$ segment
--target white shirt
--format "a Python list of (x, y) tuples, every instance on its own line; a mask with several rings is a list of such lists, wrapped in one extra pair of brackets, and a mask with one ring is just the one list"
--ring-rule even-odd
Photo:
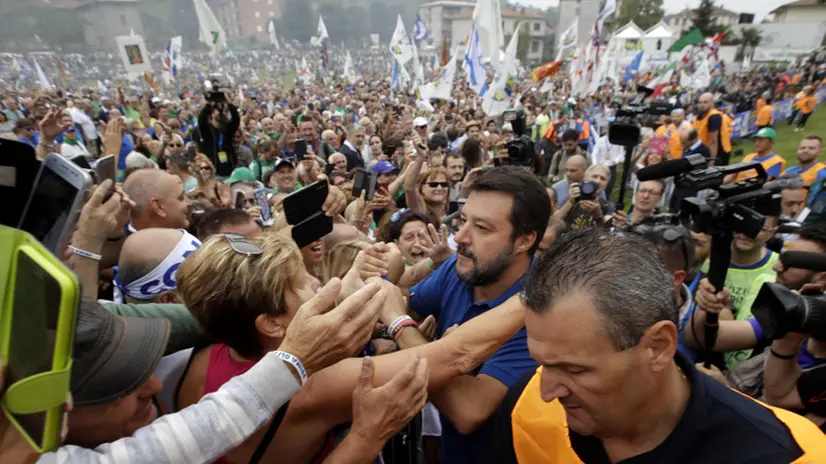
[(60, 154), (65, 158), (73, 158), (80, 155), (87, 156), (89, 155), (88, 151), (84, 145), (80, 143), (76, 145), (71, 145), (64, 142), (61, 146), (61, 150)]
[(609, 167), (621, 164), (624, 160), (625, 156), (625, 150), (623, 146), (611, 144), (607, 135), (604, 135), (598, 139), (591, 154), (591, 161), (592, 165), (597, 165), (597, 164)]
[(86, 140), (94, 140), (98, 138), (97, 130), (92, 119), (81, 110), (75, 107), (69, 108), (73, 123), (80, 124), (83, 130)]

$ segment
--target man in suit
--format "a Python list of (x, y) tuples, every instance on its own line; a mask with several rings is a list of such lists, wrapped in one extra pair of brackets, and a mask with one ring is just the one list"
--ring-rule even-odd
[(347, 159), (347, 171), (358, 168), (364, 168), (365, 164), (360, 149), (364, 145), (365, 137), (365, 129), (359, 124), (353, 124), (347, 132), (346, 139), (338, 151), (343, 154), (344, 154)]
[[(711, 152), (708, 146), (704, 145), (699, 138), (697, 129), (690, 128), (683, 131), (680, 137), (682, 146), (685, 147), (682, 157), (684, 158), (690, 155), (699, 154), (703, 155), (707, 160), (711, 160)], [(675, 213), (679, 212), (683, 199), (696, 195), (697, 191), (696, 188), (688, 187), (675, 187), (669, 205), (669, 211)]]

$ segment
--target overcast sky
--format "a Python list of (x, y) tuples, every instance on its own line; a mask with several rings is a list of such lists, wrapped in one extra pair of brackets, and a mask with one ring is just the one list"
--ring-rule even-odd
[[(794, 0), (718, 0), (714, 2), (719, 6), (725, 4), (725, 8), (742, 13), (755, 13), (757, 16), (756, 21), (758, 21), (769, 12), (781, 5), (788, 3)], [(693, 8), (699, 6), (700, 0), (664, 0), (665, 9), (667, 13), (672, 13), (680, 11), (688, 7)], [(516, 0), (516, 2), (543, 8), (559, 4), (559, 0)]]

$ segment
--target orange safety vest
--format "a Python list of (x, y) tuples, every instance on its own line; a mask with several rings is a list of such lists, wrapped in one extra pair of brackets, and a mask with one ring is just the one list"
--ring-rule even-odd
[(807, 96), (804, 95), (800, 100), (799, 104), (799, 108), (802, 114), (809, 114), (815, 109), (817, 97), (814, 95)]
[[(579, 142), (588, 141), (590, 138), (590, 125), (588, 121), (580, 118), (573, 120), (580, 129), (578, 140)], [(560, 138), (562, 134), (556, 134), (556, 128), (558, 125), (563, 124), (563, 120), (555, 120), (548, 128), (543, 137), (553, 141), (557, 138)]]
[(681, 138), (681, 132), (674, 123), (667, 126), (661, 126), (657, 129), (656, 134), (658, 136), (667, 136), (669, 139), (669, 151), (671, 159), (680, 159), (683, 154), (683, 149), (680, 138)]
[(756, 119), (756, 126), (767, 126), (772, 124), (772, 119), (773, 105), (765, 105), (757, 112)]
[(755, 111), (758, 112), (766, 105), (766, 101), (764, 99), (760, 98), (759, 98), (755, 104)]
[[(542, 400), (540, 393), (540, 367), (524, 389), (511, 414), (513, 442), (517, 462), (527, 464), (583, 464), (571, 445), (565, 411), (557, 399), (549, 403)], [(777, 419), (786, 425), (797, 444), (804, 454), (790, 464), (812, 464), (826, 462), (826, 440), (822, 432), (809, 420), (792, 412), (759, 403), (773, 412)]]
[(701, 119), (694, 120), (693, 127), (697, 130), (699, 138), (703, 143), (705, 145), (710, 147), (712, 146), (709, 139), (708, 118), (712, 115), (720, 115), (722, 119), (721, 127), (719, 132), (720, 144), (724, 153), (730, 153), (732, 148), (731, 141), (733, 123), (729, 117), (718, 110), (712, 109)]
[[(775, 178), (780, 177), (782, 173), (786, 170), (786, 160), (780, 156), (774, 153), (767, 155), (765, 159), (758, 158), (756, 153), (747, 154), (742, 161), (744, 163), (758, 160), (770, 178)], [(736, 177), (736, 181), (742, 181), (751, 178), (756, 177), (756, 173), (751, 170), (739, 172)]]

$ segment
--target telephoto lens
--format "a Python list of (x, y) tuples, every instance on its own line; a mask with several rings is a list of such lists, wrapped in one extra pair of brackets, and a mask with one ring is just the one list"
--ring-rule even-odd
[(773, 283), (764, 283), (752, 307), (752, 313), (760, 324), (766, 337), (773, 340), (781, 338), (790, 332), (796, 332), (814, 335), (818, 338), (826, 336), (826, 295), (822, 294), (812, 295), (798, 295), (781, 284)]

